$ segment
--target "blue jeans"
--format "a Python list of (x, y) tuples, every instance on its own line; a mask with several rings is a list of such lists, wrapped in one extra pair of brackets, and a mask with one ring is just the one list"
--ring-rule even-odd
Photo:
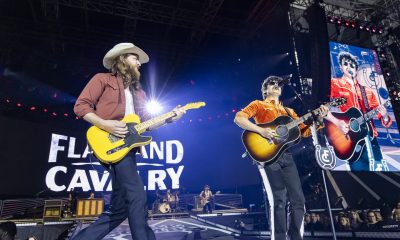
[(74, 240), (85, 239), (102, 239), (110, 232), (128, 218), (132, 237), (135, 240), (155, 240), (155, 234), (149, 226), (147, 222), (147, 199), (143, 184), (141, 179), (137, 172), (137, 167), (135, 155), (134, 153), (129, 153), (124, 159), (117, 163), (111, 165), (110, 172), (113, 188), (110, 208), (99, 216), (97, 220), (88, 227), (84, 229), (73, 238)]

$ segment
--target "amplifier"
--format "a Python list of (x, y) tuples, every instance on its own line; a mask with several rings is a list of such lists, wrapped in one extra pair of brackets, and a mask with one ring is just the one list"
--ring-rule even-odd
[(43, 220), (44, 222), (53, 221), (60, 221), (61, 217), (61, 213), (63, 205), (63, 200), (58, 200), (54, 199), (52, 200), (45, 200), (45, 204), (43, 214)]
[(76, 213), (76, 217), (93, 217), (98, 216), (103, 212), (104, 206), (104, 200), (101, 198), (95, 198), (93, 199), (78, 199), (77, 202)]

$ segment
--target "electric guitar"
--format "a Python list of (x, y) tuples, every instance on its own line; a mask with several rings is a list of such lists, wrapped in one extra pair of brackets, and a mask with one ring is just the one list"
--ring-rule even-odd
[[(270, 165), (276, 161), (286, 149), (298, 143), (301, 138), (301, 133), (298, 125), (314, 115), (318, 115), (320, 108), (318, 108), (310, 112), (295, 120), (288, 116), (280, 116), (268, 123), (258, 124), (257, 125), (264, 128), (270, 128), (276, 132), (276, 136), (271, 140), (267, 139), (255, 132), (244, 130), (242, 134), (242, 141), (248, 153), (253, 160), (264, 165)], [(338, 98), (324, 105), (327, 106), (338, 106), (344, 104), (347, 100), (344, 98)]]
[[(103, 130), (95, 126), (90, 127), (87, 132), (87, 140), (96, 157), (102, 162), (107, 164), (114, 163), (119, 161), (128, 154), (131, 149), (146, 145), (152, 141), (152, 137), (148, 136), (141, 136), (141, 134), (147, 131), (151, 127), (159, 124), (172, 117), (176, 116), (175, 112), (172, 111), (141, 123), (138, 115), (134, 114), (129, 114), (122, 119), (122, 122), (125, 122), (128, 128), (128, 134), (123, 138), (118, 137)], [(187, 104), (179, 109), (186, 111), (190, 109), (196, 109), (205, 106), (205, 102), (196, 102)]]
[[(359, 159), (363, 151), (362, 150), (365, 146), (365, 137), (369, 136), (372, 140), (374, 138), (371, 123), (369, 122), (378, 112), (378, 107), (364, 114), (356, 108), (352, 107), (345, 112), (331, 112), (333, 116), (349, 125), (349, 131), (346, 135), (341, 131), (339, 127), (334, 124), (330, 121), (326, 120), (324, 121), (326, 128), (326, 137), (329, 143), (334, 149), (335, 154), (338, 158), (342, 160), (349, 161), (349, 163), (353, 163)], [(390, 101), (386, 101), (383, 105), (386, 109), (390, 104)], [(356, 152), (355, 150), (357, 146), (362, 147), (360, 151)]]

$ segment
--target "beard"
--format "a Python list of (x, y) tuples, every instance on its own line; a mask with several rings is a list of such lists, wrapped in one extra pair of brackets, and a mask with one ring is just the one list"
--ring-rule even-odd
[(135, 82), (135, 81), (139, 81), (140, 79), (141, 74), (138, 67), (135, 67), (129, 66), (129, 71), (132, 77), (132, 81)]

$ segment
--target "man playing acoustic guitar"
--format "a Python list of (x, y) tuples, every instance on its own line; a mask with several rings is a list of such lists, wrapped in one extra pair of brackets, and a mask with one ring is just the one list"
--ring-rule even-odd
[[(304, 207), (305, 201), (298, 173), (297, 168), (290, 152), (286, 151), (280, 156), (278, 160), (268, 166), (260, 167), (260, 173), (262, 177), (264, 186), (268, 196), (271, 232), (271, 239), (275, 239), (282, 240), (286, 239), (286, 232), (290, 237), (290, 239), (302, 239), (303, 231), (303, 219), (305, 211)], [(247, 106), (236, 114), (235, 123), (244, 130), (248, 130), (257, 133), (272, 142), (276, 136), (276, 132), (271, 128), (263, 128), (249, 121), (249, 118), (253, 118), (257, 124), (271, 122), (279, 116), (288, 116), (294, 119), (298, 119), (297, 115), (292, 109), (284, 107), (279, 100), (282, 92), (283, 78), (275, 76), (269, 76), (262, 84), (262, 93), (264, 100), (257, 100), (252, 102)], [(307, 137), (311, 135), (311, 129), (306, 125), (301, 122), (300, 127), (302, 137)], [(287, 231), (286, 208), (287, 201), (286, 196), (289, 196), (290, 208), (290, 218), (289, 231)], [(322, 105), (319, 111), (318, 121), (322, 121), (322, 117), (326, 116), (328, 109), (326, 106)]]
[[(338, 56), (338, 60), (343, 76), (340, 78), (335, 78), (331, 80), (331, 98), (337, 98), (342, 97), (347, 99), (346, 103), (340, 106), (339, 108), (341, 112), (346, 112), (352, 107), (357, 109), (364, 113), (374, 109), (378, 112), (377, 117), (385, 128), (391, 127), (392, 121), (388, 115), (385, 106), (380, 105), (375, 94), (372, 89), (364, 87), (358, 82), (356, 77), (357, 75), (358, 65), (356, 57), (347, 52), (341, 52)], [(372, 149), (368, 150), (369, 143), (366, 143), (364, 149), (356, 149), (361, 147), (359, 146), (355, 149), (348, 150), (362, 153), (358, 153), (359, 159), (349, 160), (351, 170), (356, 171), (374, 171), (378, 164), (384, 163), (383, 166), (379, 167), (379, 170), (387, 170), (386, 162), (382, 162), (383, 157), (377, 139), (378, 133), (372, 121), (367, 121), (371, 123), (373, 134), (373, 139), (370, 141)], [(342, 138), (338, 135), (346, 135), (346, 138), (350, 138), (348, 134), (350, 130), (348, 121), (336, 117), (331, 113), (329, 113), (326, 119), (335, 124), (342, 133), (335, 133), (330, 131), (331, 127), (328, 127), (327, 134), (333, 141), (337, 141), (339, 145), (336, 146), (332, 141), (331, 144), (334, 148), (337, 147), (345, 148), (344, 144), (347, 144), (348, 141), (357, 141), (354, 139), (348, 139)], [(370, 164), (370, 159), (375, 159), (372, 161), (376, 164)], [(337, 136), (329, 136), (329, 134), (335, 135)]]
[[(122, 138), (129, 133), (125, 122), (119, 121), (125, 116), (135, 113), (146, 120), (147, 116), (145, 109), (146, 93), (141, 89), (139, 68), (143, 64), (149, 61), (148, 55), (141, 49), (131, 43), (121, 43), (114, 46), (105, 56), (103, 60), (103, 64), (106, 69), (110, 70), (110, 73), (99, 73), (94, 76), (85, 87), (77, 100), (73, 111), (80, 117), (101, 129), (115, 136)], [(121, 161), (109, 165), (109, 170), (112, 181), (112, 194), (111, 205), (108, 211), (104, 212), (94, 223), (80, 232), (71, 239), (102, 239), (123, 221), (128, 217), (132, 238), (136, 240), (154, 240), (155, 236), (147, 222), (146, 195), (142, 181), (138, 174), (135, 156), (135, 151), (130, 151)], [(175, 121), (185, 113), (177, 107), (174, 111), (177, 115), (168, 121)], [(159, 126), (152, 126), (155, 128)]]

